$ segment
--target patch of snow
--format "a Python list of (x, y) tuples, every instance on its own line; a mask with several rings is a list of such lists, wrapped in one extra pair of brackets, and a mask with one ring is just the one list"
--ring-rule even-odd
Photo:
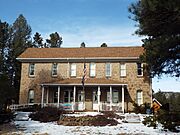
[[(167, 132), (163, 131), (161, 126), (157, 126), (159, 127), (157, 129), (153, 129), (153, 127), (148, 127), (144, 125), (141, 123), (123, 123), (119, 124), (116, 126), (101, 126), (103, 127), (97, 126), (69, 126), (57, 125), (57, 123), (56, 122), (42, 123), (35, 121), (30, 120), (28, 121), (15, 121), (16, 126), (19, 128), (24, 130), (19, 132), (13, 132), (16, 133), (28, 135), (37, 134), (44, 134), (46, 133), (50, 135), (73, 135), (86, 134), (90, 135), (107, 134), (111, 134), (115, 135), (120, 134), (128, 134), (153, 135), (166, 135), (164, 134), (173, 135), (178, 135), (178, 133), (175, 133), (168, 131)], [(79, 114), (84, 116), (87, 115), (96, 115), (100, 113), (92, 113), (86, 112), (88, 113), (81, 113)], [(77, 116), (78, 116), (78, 114), (74, 115)]]
[(16, 115), (14, 119), (17, 121), (25, 121), (29, 120), (29, 116), (31, 112), (16, 112), (15, 115)]

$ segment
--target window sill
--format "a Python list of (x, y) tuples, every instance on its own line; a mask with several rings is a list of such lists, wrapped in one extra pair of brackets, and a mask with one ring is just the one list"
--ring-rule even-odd
[(144, 76), (142, 75), (137, 75), (138, 78), (142, 78)]
[(35, 78), (35, 75), (29, 75), (29, 78)]

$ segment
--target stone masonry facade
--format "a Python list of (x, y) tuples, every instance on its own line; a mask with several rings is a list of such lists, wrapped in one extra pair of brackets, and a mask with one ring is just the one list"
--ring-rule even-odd
[[(40, 103), (41, 101), (41, 87), (40, 85), (41, 83), (57, 81), (60, 79), (77, 78), (82, 78), (83, 74), (83, 70), (84, 64), (83, 62), (79, 62), (73, 61), (76, 65), (76, 77), (71, 77), (70, 74), (70, 66), (73, 62), (57, 62), (58, 67), (57, 68), (57, 75), (56, 77), (52, 77), (51, 73), (52, 67), (53, 62), (33, 62), (35, 65), (35, 75), (33, 76), (29, 76), (29, 64), (32, 62), (22, 62), (21, 81), (20, 90), (19, 103), (22, 104), (27, 104), (28, 102), (28, 93), (31, 88), (35, 91), (34, 103)], [(121, 61), (117, 62), (108, 62), (111, 63), (111, 77), (109, 77), (109, 79), (121, 82), (123, 84), (127, 84), (127, 92), (125, 92), (129, 94), (129, 100), (132, 101), (136, 101), (136, 96), (137, 90), (142, 90), (143, 92), (143, 103), (149, 103), (151, 104), (152, 95), (151, 86), (151, 79), (144, 73), (143, 72), (143, 76), (138, 76), (137, 73), (137, 62), (125, 61), (121, 62)], [(106, 78), (105, 71), (105, 66), (106, 62), (94, 62), (96, 65), (96, 74), (94, 78)], [(122, 77), (120, 75), (120, 67), (121, 63), (127, 64), (126, 65), (126, 76)], [(131, 111), (132, 109), (132, 103), (127, 101), (128, 96), (127, 98), (125, 95), (125, 110), (127, 111)], [(92, 77), (89, 76), (89, 67), (91, 62), (86, 62), (87, 74), (87, 80)], [(128, 109), (126, 109), (127, 107), (128, 105)]]

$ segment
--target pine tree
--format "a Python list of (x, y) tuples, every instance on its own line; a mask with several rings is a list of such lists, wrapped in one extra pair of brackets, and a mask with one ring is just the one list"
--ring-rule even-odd
[(38, 33), (38, 32), (36, 32), (33, 38), (34, 39), (33, 43), (33, 47), (38, 48), (44, 48), (45, 47), (42, 41), (43, 41), (43, 38), (40, 36), (42, 35)]
[(11, 84), (14, 90), (15, 92), (16, 90), (16, 97), (18, 97), (18, 93), (20, 80), (20, 72), (21, 68), (20, 64), (16, 59), (25, 49), (32, 46), (31, 39), (31, 29), (29, 25), (28, 26), (27, 21), (23, 15), (21, 14), (15, 21), (9, 30), (10, 36), (9, 35), (8, 52), (8, 56), (6, 65), (8, 66), (8, 74), (10, 79), (11, 77)]
[(54, 47), (60, 48), (62, 43), (62, 37), (56, 32), (51, 34), (50, 35), (50, 39), (46, 39), (47, 45), (47, 47), (53, 48)]
[(143, 40), (143, 46), (145, 50), (145, 52), (142, 57), (142, 61), (143, 60), (148, 64), (150, 72), (153, 78), (156, 75), (160, 76), (163, 74), (167, 74), (178, 77), (180, 76), (180, 18), (180, 1), (178, 0), (138, 0), (137, 2), (132, 4), (129, 9), (130, 13), (132, 13), (133, 16), (130, 18), (137, 22), (138, 29), (135, 33), (138, 35), (147, 37)]

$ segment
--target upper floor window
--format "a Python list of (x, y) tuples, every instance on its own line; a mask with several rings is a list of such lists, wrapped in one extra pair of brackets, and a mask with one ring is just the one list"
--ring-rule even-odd
[(122, 64), (120, 64), (120, 75), (121, 77), (126, 76), (126, 64), (124, 63)]
[(90, 63), (90, 77), (95, 77), (96, 71), (96, 64), (94, 63)]
[(143, 76), (143, 64), (141, 63), (137, 63), (137, 75), (139, 76)]
[(73, 77), (77, 76), (76, 75), (76, 64), (72, 63), (70, 67), (70, 75)]
[(35, 74), (35, 64), (33, 63), (32, 62), (29, 66), (29, 76), (34, 76)]
[(57, 76), (57, 63), (53, 63), (52, 66), (52, 70), (51, 73), (52, 71), (52, 76)]
[(136, 97), (136, 101), (139, 106), (142, 104), (143, 104), (143, 94), (142, 90), (137, 90)]
[(28, 95), (28, 103), (34, 103), (34, 90), (32, 89), (30, 89)]
[(111, 63), (106, 63), (105, 71), (106, 73), (106, 77), (110, 77), (111, 75)]

